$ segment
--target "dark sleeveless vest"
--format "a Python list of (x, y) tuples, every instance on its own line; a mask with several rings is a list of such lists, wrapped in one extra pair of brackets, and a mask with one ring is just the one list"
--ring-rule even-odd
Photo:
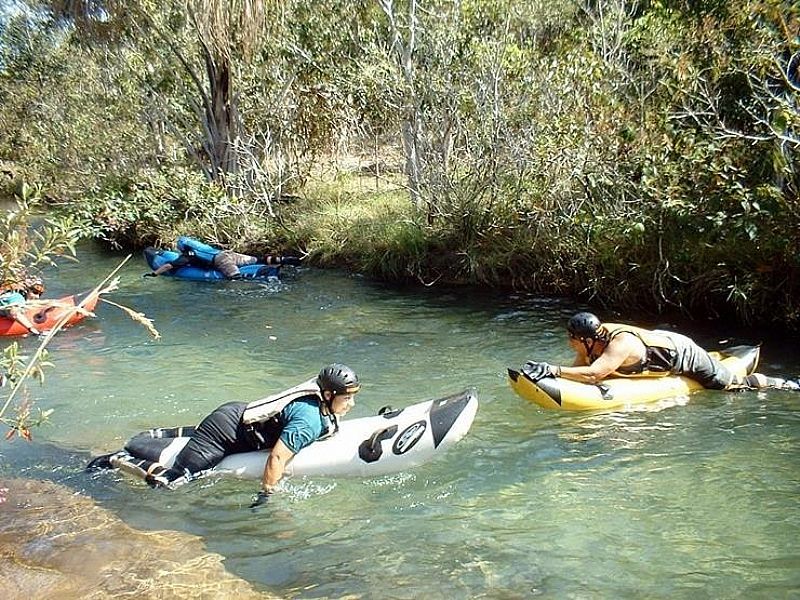
[[(638, 327), (628, 325), (612, 323), (605, 323), (601, 326), (608, 332), (608, 341), (623, 333), (628, 333), (637, 337), (644, 345), (646, 349), (645, 358), (637, 363), (618, 368), (613, 375), (624, 377), (660, 377), (671, 374), (677, 354), (673, 341), (665, 335)], [(590, 362), (594, 362), (598, 356), (589, 355)]]

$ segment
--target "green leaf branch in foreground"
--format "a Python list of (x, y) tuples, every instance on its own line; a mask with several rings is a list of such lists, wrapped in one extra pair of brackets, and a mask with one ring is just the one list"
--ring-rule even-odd
[[(38, 411), (38, 416), (32, 416), (33, 403), (25, 386), (26, 381), (32, 378), (38, 379), (40, 384), (44, 384), (44, 368), (54, 366), (48, 360), (47, 346), (52, 339), (70, 320), (75, 313), (86, 310), (82, 306), (89, 298), (113, 292), (118, 288), (119, 279), (116, 275), (132, 256), (129, 255), (77, 305), (68, 308), (53, 328), (44, 335), (39, 345), (31, 356), (20, 356), (18, 344), (14, 342), (7, 347), (0, 362), (0, 366), (3, 383), (10, 382), (12, 388), (0, 409), (0, 422), (10, 428), (5, 439), (11, 439), (16, 433), (28, 440), (32, 439), (31, 429), (46, 422), (53, 410)], [(144, 326), (154, 339), (159, 339), (160, 335), (150, 320), (141, 313), (112, 302), (108, 303), (123, 310), (136, 322)], [(24, 399), (16, 405), (11, 404), (20, 393)], [(12, 406), (16, 415), (12, 418), (6, 415)]]

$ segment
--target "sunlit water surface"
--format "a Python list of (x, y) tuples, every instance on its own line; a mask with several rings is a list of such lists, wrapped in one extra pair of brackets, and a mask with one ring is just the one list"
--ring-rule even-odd
[[(210, 550), (224, 555), (228, 570), (275, 594), (299, 598), (338, 597), (389, 598), (800, 597), (800, 395), (777, 391), (730, 394), (709, 392), (645, 410), (600, 414), (548, 414), (515, 396), (506, 383), (505, 368), (532, 359), (571, 362), (562, 327), (576, 305), (517, 295), (452, 290), (385, 287), (344, 273), (302, 269), (273, 284), (233, 283), (207, 284), (143, 278), (144, 262), (136, 256), (122, 271), (122, 288), (110, 297), (151, 317), (164, 338), (157, 342), (119, 310), (101, 304), (97, 318), (60, 333), (50, 346), (54, 365), (43, 388), (32, 387), (38, 408), (55, 410), (51, 424), (35, 432), (35, 444), (3, 444), (0, 470), (53, 480), (84, 492), (137, 528), (182, 530), (202, 536)], [(255, 399), (305, 380), (331, 361), (346, 362), (360, 373), (364, 386), (350, 418), (373, 414), (384, 405), (398, 406), (477, 386), (481, 405), (471, 433), (449, 453), (417, 470), (374, 479), (293, 479), (265, 511), (247, 510), (256, 482), (211, 478), (168, 494), (117, 474), (87, 475), (81, 470), (90, 453), (116, 450), (134, 433), (153, 426), (193, 424), (223, 401)], [(82, 250), (80, 265), (65, 264), (49, 273), (49, 296), (89, 289), (121, 260), (90, 246)], [(770, 373), (800, 373), (799, 358), (767, 344), (761, 370)], [(712, 346), (716, 338), (697, 337)]]

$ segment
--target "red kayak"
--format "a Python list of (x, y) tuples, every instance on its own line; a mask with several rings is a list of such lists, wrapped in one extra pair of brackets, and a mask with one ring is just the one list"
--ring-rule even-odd
[[(52, 299), (50, 304), (41, 305), (42, 300), (35, 301), (37, 305), (26, 309), (25, 314), (39, 331), (45, 332), (53, 328), (63, 316), (87, 297), (88, 297), (82, 308), (88, 311), (93, 311), (99, 299), (99, 293), (88, 293), (72, 295), (57, 299)], [(15, 320), (7, 317), (0, 317), (0, 336), (19, 336), (29, 333), (27, 329)], [(70, 326), (84, 319), (85, 315), (80, 312), (75, 311), (64, 326)]]

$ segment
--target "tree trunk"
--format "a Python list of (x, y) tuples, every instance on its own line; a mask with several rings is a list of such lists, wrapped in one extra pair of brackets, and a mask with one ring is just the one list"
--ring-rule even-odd
[(235, 103), (233, 96), (230, 64), (224, 59), (216, 60), (206, 51), (205, 60), (208, 78), (210, 105), (206, 106), (205, 125), (206, 138), (204, 148), (209, 160), (211, 179), (217, 181), (224, 181), (226, 175), (238, 173), (238, 162), (236, 152), (236, 144), (240, 134)]
[[(421, 168), (423, 158), (420, 154), (420, 137), (422, 133), (422, 123), (415, 85), (413, 55), (416, 42), (416, 0), (410, 0), (408, 10), (408, 39), (404, 42), (396, 19), (392, 0), (378, 0), (379, 5), (387, 17), (392, 38), (392, 49), (395, 54), (407, 88), (406, 107), (403, 118), (401, 129), (405, 158), (405, 168), (411, 200), (415, 206), (420, 207), (422, 200), (420, 185), (422, 179)], [(428, 221), (432, 220), (429, 208), (428, 213)]]

